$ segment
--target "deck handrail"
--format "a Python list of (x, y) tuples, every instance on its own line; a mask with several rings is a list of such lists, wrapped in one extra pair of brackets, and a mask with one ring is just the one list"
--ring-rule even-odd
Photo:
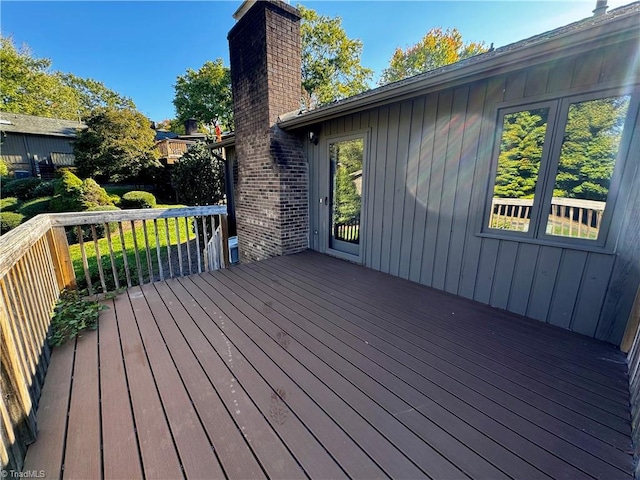
[[(229, 266), (227, 211), (225, 206), (100, 211), (40, 214), (0, 237), (0, 353), (2, 365), (0, 380), (0, 460), (3, 470), (21, 471), (27, 445), (35, 440), (37, 429), (35, 414), (50, 355), (47, 341), (53, 309), (63, 289), (74, 288), (81, 282), (76, 279), (68, 237), (77, 239), (82, 259), (82, 268), (89, 294), (99, 293), (93, 285), (99, 283), (103, 292), (130, 286)], [(211, 254), (207, 252), (209, 230), (219, 232), (221, 247)], [(89, 256), (94, 260), (98, 270), (97, 279), (89, 269)], [(135, 257), (135, 277), (127, 258)], [(110, 266), (112, 277), (105, 273), (103, 262)], [(141, 229), (144, 237), (142, 245), (136, 239)], [(125, 230), (130, 233), (131, 242), (125, 240)], [(144, 262), (149, 275), (141, 271)], [(121, 285), (120, 276), (127, 278)], [(186, 257), (188, 268), (183, 266)]]
[[(561, 236), (593, 236), (597, 237), (605, 208), (607, 202), (563, 197), (552, 197), (547, 226), (549, 228), (558, 228)], [(493, 197), (492, 202), (491, 213), (489, 221), (490, 228), (505, 228), (511, 230), (526, 230), (530, 220), (534, 199)]]

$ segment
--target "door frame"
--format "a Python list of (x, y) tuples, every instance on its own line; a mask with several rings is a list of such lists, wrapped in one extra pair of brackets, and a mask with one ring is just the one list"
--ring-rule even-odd
[(329, 203), (323, 204), (320, 211), (319, 244), (325, 253), (349, 261), (360, 264), (364, 263), (364, 250), (366, 243), (366, 224), (367, 198), (367, 179), (369, 159), (369, 144), (371, 136), (371, 128), (353, 130), (347, 134), (337, 134), (328, 136), (323, 139), (322, 153), (320, 157), (321, 166), (320, 170), (321, 174), (320, 189), (320, 198), (329, 198), (331, 193), (331, 165), (329, 148), (330, 144), (357, 139), (363, 139), (362, 179), (359, 242), (359, 251), (357, 255), (334, 249), (329, 246), (329, 240), (331, 225)]

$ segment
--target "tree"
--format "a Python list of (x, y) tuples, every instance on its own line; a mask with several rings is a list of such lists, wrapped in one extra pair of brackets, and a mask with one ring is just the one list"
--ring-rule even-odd
[(534, 198), (547, 126), (548, 109), (538, 109), (536, 110), (527, 110), (505, 115), (503, 123), (503, 127), (494, 192), (495, 197), (512, 198)]
[(172, 177), (172, 182), (177, 193), (179, 201), (191, 206), (218, 204), (224, 197), (225, 192), (224, 171), (224, 163), (218, 158), (213, 156), (204, 142), (198, 142), (188, 147), (187, 151), (175, 165)]
[(620, 142), (629, 100), (629, 96), (621, 96), (570, 104), (554, 191), (554, 197), (566, 197), (602, 201), (606, 200)]
[(119, 109), (135, 108), (133, 101), (109, 89), (100, 82), (89, 78), (82, 78), (69, 73), (63, 73), (51, 70), (51, 60), (34, 57), (28, 47), (16, 48), (10, 37), (0, 37), (1, 46), (0, 51), (0, 74), (1, 110), (6, 112), (74, 120), (78, 120), (83, 116), (89, 115), (93, 109), (101, 106)]
[(157, 152), (154, 139), (156, 133), (150, 127), (150, 122), (144, 115), (132, 109), (119, 110), (106, 107), (100, 107), (83, 120), (87, 128), (79, 131), (77, 137), (74, 141), (74, 153), (79, 175), (85, 177), (94, 177), (99, 176), (108, 181), (119, 181), (129, 178), (134, 177), (146, 168), (159, 165)]
[(363, 45), (361, 41), (349, 38), (343, 28), (339, 17), (333, 18), (321, 15), (316, 12), (301, 5), (297, 5), (302, 17), (301, 25), (302, 57), (302, 77), (303, 99), (306, 107), (310, 109), (322, 105), (363, 92), (369, 88), (368, 82), (371, 78), (373, 73), (370, 69), (362, 67), (360, 59)]
[(28, 48), (24, 45), (20, 50), (15, 47), (11, 38), (7, 37), (0, 37), (0, 82), (1, 102), (0, 109), (6, 112), (78, 120), (80, 107), (78, 96), (74, 90), (63, 82), (59, 75), (49, 71), (51, 64), (51, 60), (34, 58)]
[(358, 218), (360, 214), (361, 206), (361, 197), (358, 193), (353, 179), (345, 167), (338, 167), (335, 179), (335, 204), (334, 223), (338, 225), (347, 223)]
[(462, 36), (458, 30), (454, 28), (444, 31), (440, 28), (434, 28), (429, 31), (418, 43), (404, 50), (397, 48), (389, 62), (389, 67), (383, 71), (379, 83), (382, 85), (397, 81), (444, 66), (487, 51), (484, 42), (475, 42), (463, 43)]
[(183, 75), (178, 76), (174, 86), (175, 92), (173, 103), (176, 109), (177, 120), (181, 123), (190, 118), (194, 118), (205, 124), (211, 124), (218, 120), (224, 128), (231, 128), (233, 124), (233, 103), (231, 91), (231, 84), (230, 69), (224, 66), (221, 58), (214, 61), (208, 61), (197, 71), (190, 69)]
[[(341, 24), (341, 19), (318, 15), (315, 11), (298, 4), (302, 17), (301, 25), (302, 59), (302, 77), (301, 94), (303, 103), (309, 109), (360, 93), (369, 88), (368, 82), (372, 76), (372, 70), (362, 67), (360, 61), (362, 50), (362, 42), (348, 38)], [(219, 59), (214, 62), (207, 62), (197, 71), (190, 69), (183, 75), (177, 77), (174, 102), (177, 114), (177, 122), (182, 123), (189, 118), (195, 118), (201, 123), (210, 124), (218, 119), (224, 129), (233, 129), (233, 107), (231, 88), (230, 69)]]
[(108, 88), (101, 82), (88, 78), (84, 78), (78, 77), (70, 73), (60, 74), (61, 81), (76, 92), (80, 105), (81, 116), (85, 116), (94, 110), (99, 107), (107, 107), (115, 109), (135, 109), (136, 107), (133, 101), (129, 98), (123, 96)]

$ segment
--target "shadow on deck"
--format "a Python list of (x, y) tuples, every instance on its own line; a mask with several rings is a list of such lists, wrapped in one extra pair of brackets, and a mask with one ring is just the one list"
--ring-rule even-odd
[(44, 471), (50, 478), (145, 478), (344, 478), (573, 478), (633, 478), (626, 357), (612, 346), (329, 257), (309, 252), (138, 287), (118, 296), (102, 314), (98, 330), (54, 351), (38, 412), (39, 437), (27, 453), (25, 470)]

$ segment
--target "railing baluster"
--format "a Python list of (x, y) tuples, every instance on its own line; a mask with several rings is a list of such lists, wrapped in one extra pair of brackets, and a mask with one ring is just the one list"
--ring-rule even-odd
[(190, 233), (188, 217), (184, 217), (184, 221), (185, 223), (187, 240), (186, 244), (187, 248), (187, 257), (189, 268), (189, 272), (190, 276), (193, 273), (192, 270), (191, 247), (190, 249)]
[(165, 227), (166, 247), (168, 262), (169, 278), (174, 278), (170, 246), (171, 242), (169, 230), (169, 219), (165, 217), (164, 221)]
[(46, 335), (46, 330), (47, 320), (49, 312), (45, 311), (42, 301), (45, 294), (42, 288), (42, 282), (38, 271), (35, 267), (34, 249), (33, 247), (27, 251), (23, 257), (25, 270), (30, 281), (28, 282), (31, 289), (32, 295), (31, 301), (32, 303), (34, 313), (33, 322), (37, 329), (39, 334), (38, 338), (38, 342), (42, 341)]
[(578, 222), (578, 237), (582, 237), (583, 221), (584, 208), (579, 208), (578, 215), (579, 215)]
[(230, 265), (229, 242), (228, 217), (225, 215), (220, 215), (220, 226), (222, 241), (222, 251), (221, 268), (228, 268)]
[(91, 229), (96, 256), (96, 260), (99, 274), (99, 277), (103, 293), (107, 293), (106, 283), (102, 263), (102, 259), (101, 254), (99, 248), (97, 234), (95, 224), (91, 224)]
[[(177, 244), (178, 259), (180, 274), (180, 276), (184, 276), (183, 269), (182, 246), (180, 234), (179, 218), (175, 217), (174, 220), (174, 225), (176, 234)], [(188, 237), (187, 240), (188, 243)]]
[[(22, 331), (21, 330), (21, 323), (18, 318), (15, 303), (10, 300), (9, 295), (5, 279), (0, 281), (0, 288), (2, 292), (4, 300), (4, 309), (6, 317), (9, 322), (10, 328), (3, 327), (3, 332), (5, 331), (10, 332), (13, 337), (12, 339), (7, 338), (7, 343), (13, 342), (16, 346), (17, 350), (17, 356), (18, 366), (22, 374), (26, 379), (30, 368), (30, 356), (27, 351), (27, 343)], [(17, 338), (19, 341), (15, 342)]]
[[(203, 235), (203, 250), (207, 248), (208, 246), (208, 238), (206, 221), (206, 217), (204, 214), (201, 218), (202, 223)], [(209, 272), (208, 259), (205, 255), (204, 260), (204, 268), (205, 272)]]
[(25, 317), (27, 323), (27, 327), (36, 327), (35, 331), (30, 328), (28, 329), (34, 333), (33, 340), (37, 346), (43, 333), (37, 320), (38, 312), (36, 307), (34, 304), (34, 300), (37, 294), (34, 290), (34, 279), (26, 269), (24, 256), (16, 265), (20, 271), (21, 277), (21, 283), (24, 294), (29, 316)]
[(149, 283), (154, 283), (154, 278), (150, 248), (149, 242), (148, 238), (147, 223), (146, 219), (141, 222), (143, 222), (143, 228), (145, 247), (147, 263), (148, 270), (149, 276)]
[[(121, 248), (126, 278), (128, 288), (132, 287), (132, 285), (127, 252), (123, 231), (122, 224), (121, 220), (118, 222), (118, 226)], [(133, 234), (135, 235), (135, 231)]]
[(144, 284), (143, 277), (141, 262), (138, 246), (137, 237), (134, 221), (132, 219), (131, 223), (132, 233), (134, 245), (134, 249), (136, 262), (137, 272), (140, 285)]
[(159, 236), (158, 231), (157, 219), (154, 219), (153, 221), (155, 237), (156, 241), (156, 251), (158, 262), (158, 268), (161, 281), (164, 281), (164, 273), (162, 263), (160, 244)]
[(202, 273), (201, 260), (201, 250), (199, 236), (199, 230), (198, 226), (197, 217), (194, 216), (193, 219), (194, 226), (195, 228), (196, 250), (198, 265), (198, 273)]
[[(24, 346), (24, 351), (26, 355), (25, 360), (28, 369), (29, 375), (35, 374), (37, 360), (34, 356), (33, 345), (33, 335), (29, 330), (26, 321), (16, 321), (16, 326), (18, 334)], [(11, 288), (7, 288), (11, 298), (11, 302), (15, 309), (16, 316), (23, 319), (26, 319), (28, 315), (27, 309), (24, 303), (20, 286), (16, 281), (14, 269), (11, 270), (5, 278), (8, 282)]]
[(117, 269), (115, 261), (113, 248), (111, 238), (110, 226), (109, 223), (104, 223), (105, 232), (109, 251), (110, 260), (114, 282), (115, 288), (117, 290), (121, 289), (120, 288)]
[(83, 267), (88, 290), (89, 294), (92, 295), (94, 294), (92, 283), (89, 271), (88, 262), (86, 254), (82, 228), (79, 226), (76, 227), (77, 231), (78, 239), (81, 252)]

